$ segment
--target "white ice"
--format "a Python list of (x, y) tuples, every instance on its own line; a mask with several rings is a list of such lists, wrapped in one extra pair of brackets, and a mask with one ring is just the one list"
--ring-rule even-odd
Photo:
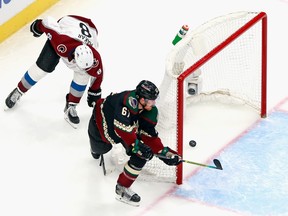
[[(115, 201), (114, 190), (118, 172), (104, 177), (98, 163), (91, 158), (87, 133), (87, 125), (92, 110), (86, 104), (86, 94), (77, 109), (81, 120), (80, 127), (76, 131), (63, 120), (64, 101), (72, 78), (72, 73), (61, 62), (55, 72), (47, 76), (31, 89), (14, 109), (8, 111), (0, 110), (0, 196), (1, 203), (0, 215), (11, 216), (21, 215), (38, 216), (47, 216), (136, 215), (218, 215), (224, 216), (241, 214), (205, 204), (168, 195), (176, 185), (168, 183), (160, 183), (136, 181), (132, 187), (142, 198), (141, 206), (137, 208)], [(115, 1), (111, 0), (87, 0), (83, 1), (69, 0), (62, 0), (39, 17), (50, 15), (58, 18), (67, 14), (75, 14), (90, 17), (97, 25), (99, 32), (99, 43), (105, 69), (103, 87), (103, 95), (132, 88), (142, 79), (152, 80), (159, 85), (162, 80), (165, 67), (165, 58), (172, 45), (171, 41), (181, 26), (187, 23), (192, 29), (215, 17), (238, 11), (265, 11), (268, 16), (268, 112), (287, 96), (288, 85), (286, 80), (288, 64), (286, 53), (288, 49), (287, 38), (288, 0), (245, 0), (241, 1), (221, 0), (204, 0), (200, 1), (182, 0), (175, 1), (155, 0), (138, 1), (128, 0)], [(195, 123), (187, 126), (193, 133), (194, 138), (198, 143), (197, 148), (186, 150), (195, 161), (203, 162), (240, 134), (259, 118), (255, 113), (241, 108), (218, 105), (216, 110), (200, 104), (191, 108), (191, 117)], [(32, 37), (28, 24), (0, 45), (0, 106), (3, 107), (5, 99), (10, 92), (17, 84), (22, 76), (38, 56), (46, 39)]]

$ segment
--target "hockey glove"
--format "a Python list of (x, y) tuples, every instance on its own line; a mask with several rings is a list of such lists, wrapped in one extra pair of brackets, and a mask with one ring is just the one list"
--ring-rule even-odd
[(140, 140), (136, 139), (135, 143), (131, 151), (139, 157), (143, 159), (147, 160), (147, 161), (152, 159), (154, 154), (153, 153), (150, 147), (144, 143)]
[(90, 87), (88, 91), (87, 102), (89, 107), (93, 107), (93, 103), (94, 105), (98, 99), (101, 98), (101, 88), (100, 88), (97, 90), (92, 90)]
[(159, 157), (160, 161), (161, 160), (166, 164), (170, 166), (175, 166), (179, 164), (180, 162), (181, 164), (181, 157), (177, 154), (178, 153), (172, 150), (168, 147), (164, 147), (161, 152), (160, 155), (164, 156), (167, 158)]
[(38, 29), (38, 27), (39, 23), (43, 20), (41, 19), (36, 19), (30, 26), (30, 32), (32, 32), (34, 37), (39, 37), (44, 33), (42, 32)]

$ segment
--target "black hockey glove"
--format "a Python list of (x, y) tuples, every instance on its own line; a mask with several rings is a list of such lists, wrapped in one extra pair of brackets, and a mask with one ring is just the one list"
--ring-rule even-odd
[(30, 26), (30, 32), (32, 32), (34, 37), (39, 37), (44, 33), (40, 31), (37, 26), (38, 26), (39, 22), (43, 21), (41, 20), (43, 19), (36, 19)]
[(136, 139), (135, 143), (131, 150), (131, 152), (135, 154), (139, 157), (143, 159), (147, 160), (147, 161), (152, 159), (154, 154), (153, 153), (150, 147), (144, 143), (140, 140)]
[(178, 153), (172, 150), (168, 147), (164, 147), (161, 152), (160, 155), (161, 156), (165, 156), (163, 157), (159, 157), (159, 159), (163, 161), (166, 164), (170, 166), (175, 166), (181, 163), (181, 157), (177, 154)]
[(93, 107), (93, 104), (97, 102), (96, 101), (100, 98), (101, 98), (101, 88), (100, 88), (97, 90), (93, 90), (90, 88), (88, 89), (87, 102), (89, 107)]

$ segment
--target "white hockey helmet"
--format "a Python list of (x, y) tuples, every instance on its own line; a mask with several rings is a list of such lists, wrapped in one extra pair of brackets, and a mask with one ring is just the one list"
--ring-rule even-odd
[(75, 61), (79, 68), (84, 69), (91, 67), (93, 64), (94, 59), (92, 50), (86, 45), (84, 44), (76, 47), (74, 55)]

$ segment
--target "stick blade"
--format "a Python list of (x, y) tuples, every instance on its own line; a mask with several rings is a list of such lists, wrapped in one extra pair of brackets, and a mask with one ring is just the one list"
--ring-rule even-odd
[(213, 161), (217, 169), (223, 170), (222, 166), (219, 160), (218, 159), (214, 159)]

